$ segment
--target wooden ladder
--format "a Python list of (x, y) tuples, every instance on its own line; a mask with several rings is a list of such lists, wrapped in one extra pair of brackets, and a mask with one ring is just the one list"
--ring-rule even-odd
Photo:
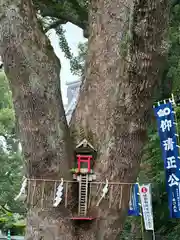
[(87, 208), (88, 196), (88, 174), (86, 175), (82, 175), (80, 176), (79, 187), (79, 202), (78, 215), (81, 216), (86, 216), (87, 212)]

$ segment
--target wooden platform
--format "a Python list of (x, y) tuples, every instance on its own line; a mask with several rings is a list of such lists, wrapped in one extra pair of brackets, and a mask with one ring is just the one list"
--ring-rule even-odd
[(79, 217), (71, 217), (71, 220), (80, 220), (85, 221), (83, 220), (87, 221), (90, 221), (96, 219), (92, 217), (83, 217), (77, 216)]

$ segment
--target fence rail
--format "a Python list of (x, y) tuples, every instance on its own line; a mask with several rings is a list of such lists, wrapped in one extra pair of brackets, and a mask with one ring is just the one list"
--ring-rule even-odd
[[(24, 236), (11, 236), (11, 240), (24, 240), (25, 239)], [(9, 238), (6, 236), (0, 236), (0, 240), (6, 240)]]

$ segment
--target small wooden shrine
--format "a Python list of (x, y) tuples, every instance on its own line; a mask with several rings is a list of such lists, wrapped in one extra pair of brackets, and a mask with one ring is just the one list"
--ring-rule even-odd
[[(78, 207), (76, 204), (77, 210), (73, 215), (72, 220), (91, 220), (99, 216), (91, 216), (89, 212), (90, 208), (92, 210), (96, 207), (100, 206), (103, 201), (106, 201), (106, 205), (110, 208), (113, 208), (119, 206), (119, 210), (121, 207), (122, 194), (123, 186), (127, 183), (114, 182), (110, 182), (106, 179), (105, 181), (96, 181), (96, 174), (94, 171), (94, 165), (97, 157), (97, 153), (93, 146), (85, 139), (76, 146), (74, 153), (74, 167), (75, 168), (71, 169), (72, 175), (73, 180), (66, 180), (62, 178), (58, 180), (48, 179), (25, 179), (23, 183), (19, 194), (17, 198), (21, 195), (25, 193), (26, 186), (28, 190), (27, 199), (28, 205), (34, 205), (37, 200), (36, 197), (36, 191), (41, 192), (40, 201), (40, 207), (43, 209), (48, 209), (52, 207), (58, 207), (61, 203), (67, 208), (72, 208), (71, 204), (69, 200), (70, 193), (72, 189), (76, 189), (74, 185), (78, 186)], [(48, 188), (52, 197), (52, 200), (48, 201), (45, 200), (45, 194), (46, 184), (48, 184)], [(132, 186), (134, 184), (127, 184)], [(40, 185), (41, 189), (38, 189)]]
[(74, 150), (75, 167), (72, 171), (73, 175), (73, 179), (79, 179), (78, 176), (85, 175), (87, 175), (90, 182), (91, 181), (96, 179), (93, 169), (94, 163), (94, 162), (96, 158), (96, 152), (92, 145), (86, 140), (84, 139), (81, 143), (77, 145), (75, 151)]
[(85, 139), (77, 145), (75, 151), (75, 167), (72, 171), (73, 175), (73, 179), (78, 181), (79, 185), (79, 190), (78, 213), (78, 217), (72, 218), (73, 219), (81, 219), (85, 220), (86, 218), (88, 221), (87, 214), (88, 205), (89, 191), (89, 182), (90, 182), (96, 179), (96, 176), (93, 170), (94, 160), (95, 162), (96, 156), (96, 152), (93, 146)]

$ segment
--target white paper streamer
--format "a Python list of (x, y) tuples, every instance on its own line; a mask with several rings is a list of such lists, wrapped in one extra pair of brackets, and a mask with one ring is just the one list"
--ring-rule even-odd
[(62, 194), (63, 188), (63, 178), (61, 178), (61, 182), (58, 187), (57, 189), (56, 196), (54, 200), (54, 202), (53, 206), (56, 207), (59, 205), (62, 200), (62, 198), (63, 192)]
[(103, 189), (102, 192), (102, 193), (101, 197), (96, 205), (96, 206), (100, 206), (99, 205), (103, 198), (105, 198), (106, 195), (109, 190), (108, 187), (108, 181), (106, 178), (106, 184)]
[(26, 177), (22, 183), (21, 188), (19, 194), (13, 199), (16, 201), (23, 195), (25, 195), (25, 189), (27, 185), (27, 179)]

